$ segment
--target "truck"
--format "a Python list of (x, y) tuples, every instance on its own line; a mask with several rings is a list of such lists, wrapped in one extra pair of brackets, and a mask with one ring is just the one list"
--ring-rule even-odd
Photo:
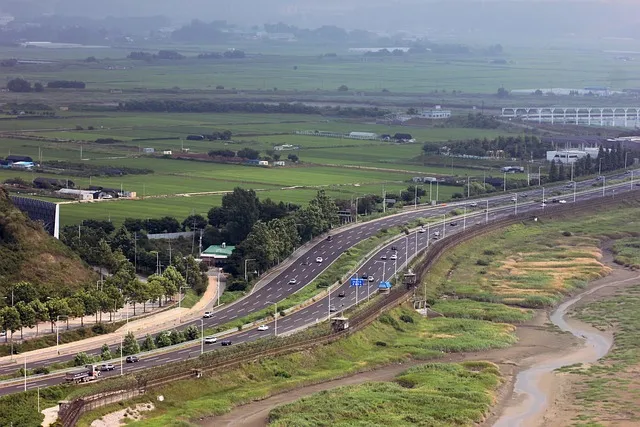
[(98, 365), (85, 365), (85, 367), (74, 370), (65, 374), (65, 382), (70, 383), (76, 383), (87, 382), (91, 381), (96, 380), (101, 376)]

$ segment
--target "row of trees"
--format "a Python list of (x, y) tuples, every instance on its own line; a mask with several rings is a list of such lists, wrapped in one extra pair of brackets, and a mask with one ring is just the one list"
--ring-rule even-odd
[(382, 117), (389, 112), (376, 107), (370, 108), (357, 108), (334, 106), (322, 107), (310, 106), (298, 103), (286, 103), (272, 104), (247, 102), (229, 103), (222, 103), (210, 101), (166, 100), (152, 100), (140, 101), (132, 100), (124, 103), (120, 103), (118, 108), (122, 111), (172, 112), (224, 113), (231, 112), (266, 113), (311, 114), (333, 115), (347, 117)]
[(222, 53), (214, 52), (200, 54), (196, 57), (199, 59), (241, 59), (246, 57), (245, 51), (234, 49), (232, 50), (228, 50)]
[(423, 150), (425, 154), (444, 154), (463, 155), (483, 157), (500, 157), (515, 158), (523, 160), (529, 160), (532, 158), (546, 158), (546, 151), (552, 150), (553, 146), (551, 142), (544, 142), (536, 136), (524, 135), (526, 136), (501, 136), (490, 140), (486, 138), (482, 139), (476, 138), (472, 140), (460, 141), (447, 143), (445, 153), (440, 144), (430, 143), (424, 143)]
[(571, 178), (571, 169), (573, 169), (573, 177), (603, 173), (621, 169), (626, 167), (629, 155), (634, 158), (638, 153), (625, 150), (621, 146), (617, 146), (610, 149), (605, 149), (601, 146), (598, 153), (598, 156), (594, 159), (589, 155), (579, 159), (573, 163), (573, 167), (560, 162), (552, 161), (549, 168), (548, 177), (549, 182), (564, 181)]
[(131, 52), (127, 57), (128, 59), (150, 61), (155, 59), (164, 60), (180, 60), (185, 58), (185, 56), (174, 50), (160, 50), (157, 54), (153, 54), (148, 52), (140, 51)]
[(36, 327), (36, 336), (38, 332), (38, 322), (50, 321), (52, 333), (58, 320), (65, 317), (68, 326), (68, 318), (80, 318), (83, 327), (85, 316), (96, 315), (96, 322), (102, 321), (102, 313), (109, 313), (111, 322), (113, 313), (128, 303), (133, 304), (134, 316), (137, 304), (142, 304), (145, 312), (147, 302), (157, 302), (160, 306), (164, 297), (165, 303), (176, 294), (181, 286), (186, 286), (186, 281), (174, 266), (170, 266), (161, 274), (150, 275), (146, 282), (140, 281), (135, 274), (133, 266), (121, 253), (116, 253), (113, 273), (98, 288), (88, 287), (69, 296), (52, 298), (39, 295), (37, 288), (29, 282), (20, 282), (13, 286), (13, 301), (8, 301), (13, 305), (7, 305), (0, 310), (0, 324), (4, 330), (13, 333), (18, 330), (22, 331), (24, 327), (31, 328)]
[(81, 89), (85, 89), (87, 84), (83, 83), (85, 82), (79, 81), (57, 80), (59, 81), (52, 81), (47, 83), (47, 88), (66, 88)]
[(8, 81), (6, 87), (9, 91), (13, 92), (22, 93), (35, 91), (36, 92), (44, 92), (44, 87), (41, 82), (36, 82), (32, 88), (32, 83), (22, 78), (15, 78)]

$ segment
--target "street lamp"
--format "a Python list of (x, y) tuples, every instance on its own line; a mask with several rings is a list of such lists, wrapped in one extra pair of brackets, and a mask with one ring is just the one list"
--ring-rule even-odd
[(515, 208), (514, 212), (517, 216), (518, 209), (517, 211), (518, 205), (518, 193), (515, 193)]
[(466, 220), (467, 208), (465, 205), (464, 209), (463, 222), (463, 231), (466, 230)]
[(201, 323), (201, 356), (204, 352), (204, 321), (201, 317), (201, 319), (199, 319)]
[(217, 286), (217, 306), (221, 305), (220, 304), (220, 268), (218, 268), (217, 276), (216, 280)]
[(247, 265), (249, 261), (256, 261), (256, 259), (251, 259), (249, 258), (244, 260), (244, 279), (246, 283), (248, 281), (247, 270)]
[(443, 214), (443, 238), (445, 238), (446, 234), (446, 214)]
[(488, 223), (489, 215), (489, 201), (487, 198), (486, 202), (485, 217), (485, 223)]
[(122, 377), (123, 373), (123, 366), (124, 362), (123, 351), (123, 343), (124, 335), (121, 335), (120, 348), (120, 354), (121, 358), (120, 362), (120, 374)]
[(275, 305), (274, 310), (274, 336), (277, 337), (277, 318), (278, 314), (277, 307), (277, 302), (266, 301), (266, 303), (273, 304)]
[(538, 186), (541, 186), (541, 170), (542, 166), (539, 166), (538, 171)]
[(574, 180), (573, 185), (574, 189), (573, 196), (573, 201), (575, 204), (576, 200), (576, 194), (577, 184)]
[(507, 185), (506, 184), (507, 173), (505, 172), (504, 171), (503, 186), (503, 191), (506, 192)]
[(542, 187), (542, 201), (541, 206), (543, 210), (545, 207), (546, 202), (545, 197), (545, 189), (546, 188)]
[(385, 281), (386, 265), (386, 261), (378, 260), (374, 261), (377, 263), (381, 263), (383, 264), (382, 277), (381, 281), (383, 282)]
[(56, 350), (58, 355), (60, 355), (59, 348), (59, 325), (58, 323), (61, 317), (69, 318), (68, 317), (67, 315), (59, 315), (57, 316), (56, 317)]

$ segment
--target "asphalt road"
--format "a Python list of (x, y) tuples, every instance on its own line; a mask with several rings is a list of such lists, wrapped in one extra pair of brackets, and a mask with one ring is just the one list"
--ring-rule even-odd
[[(466, 222), (461, 216), (429, 225), (429, 233), (412, 232), (409, 236), (402, 236), (385, 246), (362, 265), (358, 275), (365, 273), (373, 276), (375, 280), (362, 287), (350, 287), (348, 281), (326, 297), (303, 309), (278, 319), (277, 334), (290, 332), (326, 319), (331, 315), (337, 315), (341, 310), (346, 309), (376, 292), (380, 281), (389, 279), (406, 261), (433, 241), (435, 231), (439, 232), (441, 238), (460, 232), (466, 226), (483, 223), (488, 219), (484, 209), (489, 208), (488, 221), (516, 213), (515, 193), (502, 193), (488, 199), (476, 201), (477, 207), (470, 207), (473, 200), (437, 206), (426, 210), (411, 211), (376, 221), (370, 222), (342, 231), (335, 230), (331, 241), (321, 241), (296, 263), (286, 269), (256, 292), (233, 304), (216, 311), (212, 317), (204, 320), (205, 328), (223, 324), (269, 306), (299, 290), (320, 274), (346, 250), (361, 241), (376, 234), (379, 230), (407, 223), (418, 218), (436, 218), (450, 212), (454, 208), (467, 207)], [(156, 355), (142, 356), (140, 362), (122, 365), (122, 371), (128, 373), (167, 363), (199, 356), (201, 343), (197, 341), (191, 346)], [(536, 212), (545, 209), (541, 204), (543, 189), (537, 189), (518, 193), (518, 212)], [(235, 344), (258, 339), (274, 334), (276, 325), (270, 321), (267, 332), (251, 329), (237, 333), (228, 338)], [(569, 204), (573, 201), (574, 190), (561, 185), (547, 188), (544, 195), (548, 206), (552, 206), (552, 199), (564, 200)], [(576, 201), (603, 197), (602, 188), (593, 188), (594, 180), (577, 183)], [(27, 388), (44, 387), (60, 383), (64, 380), (59, 376), (28, 379)], [(620, 196), (631, 189), (629, 182), (605, 188), (604, 196), (609, 197)], [(0, 396), (24, 390), (24, 383), (0, 386)], [(50, 359), (45, 362), (34, 363), (34, 367), (71, 359), (68, 355)], [(17, 365), (0, 367), (0, 374), (17, 371)], [(220, 341), (215, 344), (205, 344), (205, 352), (220, 348)], [(106, 377), (119, 374), (121, 369), (119, 363), (114, 371), (102, 373)], [(192, 324), (200, 328), (201, 324), (198, 320), (182, 325), (185, 327)], [(608, 179), (619, 179), (626, 175), (619, 174)], [(100, 348), (88, 352), (88, 354), (99, 354)], [(293, 277), (297, 280), (295, 285), (288, 284)], [(579, 194), (579, 191), (594, 190), (586, 194)], [(323, 257), (323, 262), (316, 262), (316, 257)], [(397, 255), (397, 260), (390, 259), (393, 254)], [(397, 251), (392, 251), (391, 246), (397, 247)], [(339, 297), (342, 291), (345, 297)]]

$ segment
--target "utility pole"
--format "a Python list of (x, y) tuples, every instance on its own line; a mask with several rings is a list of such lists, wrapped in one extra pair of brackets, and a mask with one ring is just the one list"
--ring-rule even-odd
[(383, 213), (386, 213), (386, 193), (384, 185), (383, 186)]

